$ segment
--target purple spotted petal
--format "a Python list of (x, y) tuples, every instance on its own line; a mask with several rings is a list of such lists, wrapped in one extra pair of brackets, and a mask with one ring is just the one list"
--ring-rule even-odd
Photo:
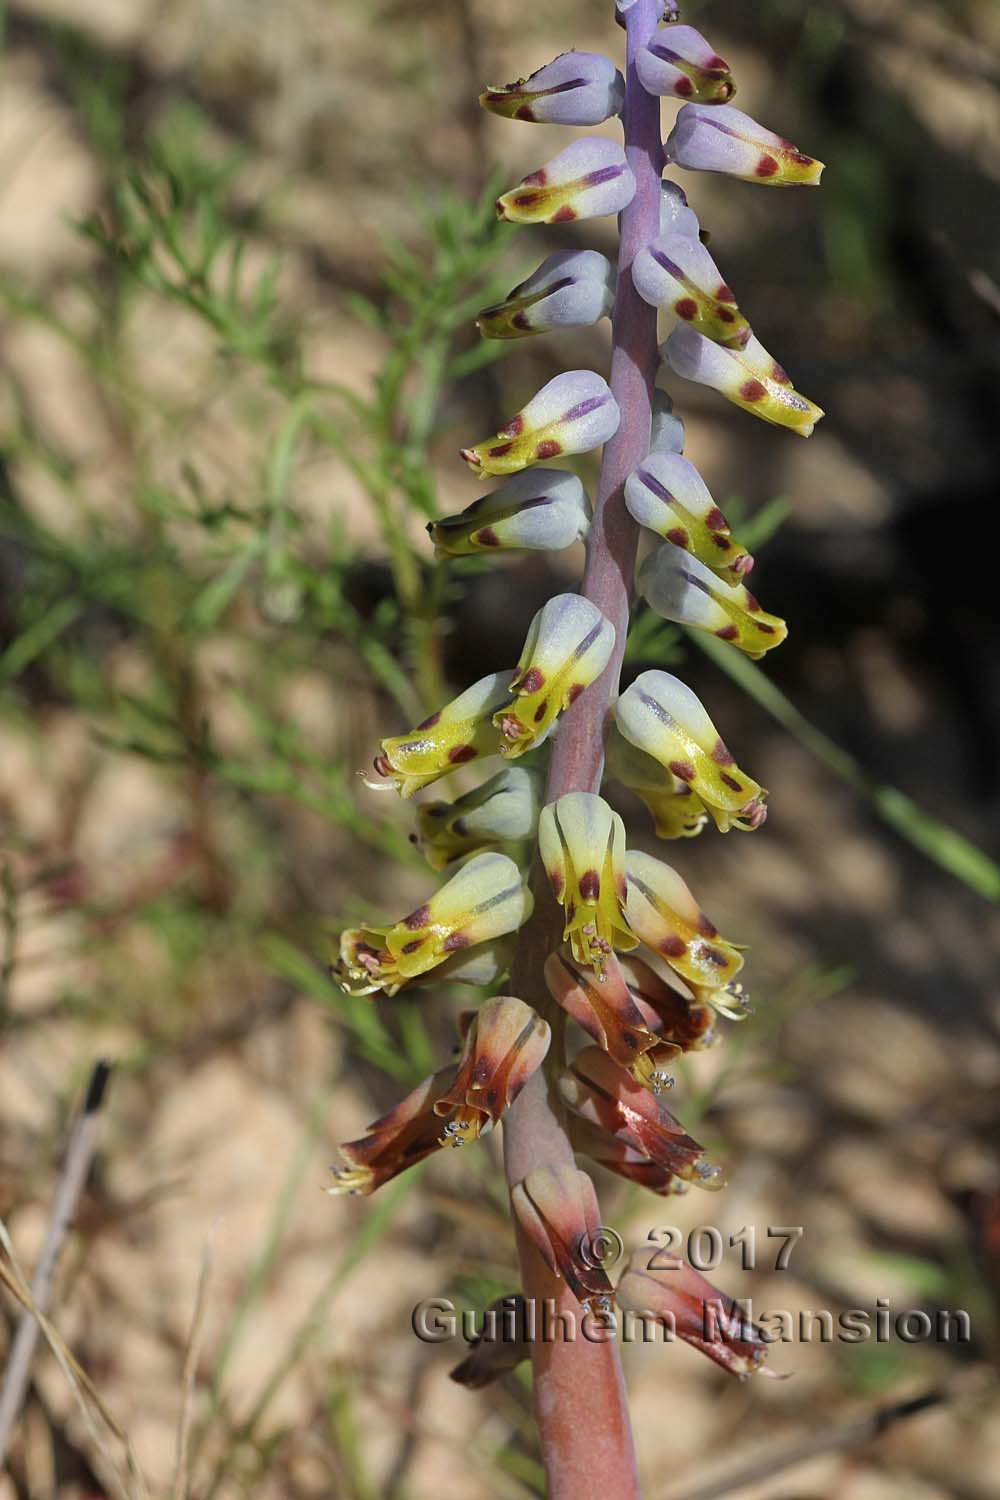
[(751, 336), (750, 325), (737, 306), (735, 296), (722, 277), (711, 255), (699, 239), (677, 233), (662, 234), (638, 252), (632, 266), (633, 281), (641, 296), (654, 306), (671, 310), (682, 320), (691, 324), (708, 337), (728, 346), (743, 348)]
[(607, 139), (596, 137), (576, 141), (496, 201), (499, 218), (522, 223), (555, 223), (619, 213), (631, 200), (635, 191), (635, 180), (621, 146)]
[(531, 276), (513, 289), (502, 303), (485, 309), (479, 314), (477, 325), (482, 336), (492, 338), (517, 338), (559, 327), (592, 325), (611, 312), (614, 299), (615, 270), (604, 256), (592, 250), (558, 252), (548, 257)]
[(747, 115), (731, 106), (708, 106), (693, 104), (681, 108), (666, 144), (667, 159), (688, 170), (717, 172), (764, 185), (818, 185), (824, 164), (798, 151), (793, 143), (766, 129)]
[(624, 100), (624, 80), (610, 59), (600, 54), (572, 51), (561, 55), (526, 78), (509, 85), (487, 88), (480, 96), (480, 104), (492, 113), (525, 121), (579, 126), (596, 125), (619, 113)]
[(654, 95), (676, 97), (717, 105), (725, 103), (736, 90), (728, 64), (699, 32), (687, 25), (669, 25), (659, 28), (648, 44), (637, 53), (636, 64), (638, 75), (644, 89)]
[(810, 436), (823, 410), (794, 389), (787, 374), (752, 335), (743, 349), (726, 348), (706, 338), (685, 323), (679, 323), (661, 348), (661, 352), (675, 373), (687, 379), (712, 387), (737, 405), (771, 423), (787, 427), (801, 436)]

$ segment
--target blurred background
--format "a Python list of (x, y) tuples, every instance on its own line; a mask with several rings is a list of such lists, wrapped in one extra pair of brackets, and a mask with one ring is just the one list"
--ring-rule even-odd
[[(492, 196), (559, 150), (571, 133), (495, 120), (477, 109), (479, 88), (519, 77), (570, 46), (621, 54), (610, 0), (427, 0), (422, 6), (351, 0), (7, 0), (0, 20), (0, 1215), (24, 1271), (35, 1265), (72, 1120), (97, 1057), (115, 1061), (97, 1152), (57, 1282), (52, 1319), (126, 1434), (151, 1495), (273, 1500), (527, 1497), (543, 1493), (524, 1370), (480, 1395), (448, 1381), (463, 1346), (419, 1343), (409, 1313), (427, 1295), (478, 1308), (517, 1282), (497, 1141), (440, 1158), (366, 1202), (321, 1196), (336, 1140), (353, 1137), (451, 1050), (462, 993), (442, 987), (375, 1003), (344, 999), (325, 971), (340, 926), (409, 911), (433, 882), (408, 840), (413, 811), (366, 790), (357, 775), (383, 734), (400, 732), (478, 675), (513, 664), (531, 611), (579, 576), (576, 553), (435, 567), (423, 525), (476, 495), (456, 449), (493, 431), (546, 379), (568, 366), (606, 367), (608, 326), (496, 348), (478, 343), (473, 316), (558, 247), (613, 247), (612, 223), (511, 232), (493, 222)], [(674, 380), (692, 459), (759, 555), (754, 590), (791, 624), (789, 641), (757, 671), (639, 616), (627, 666), (675, 665), (700, 694), (742, 764), (771, 790), (771, 819), (754, 839), (711, 832), (668, 851), (725, 934), (747, 943), (755, 1014), (679, 1074), (675, 1112), (729, 1169), (729, 1190), (661, 1201), (601, 1180), (603, 1218), (635, 1245), (660, 1225), (757, 1228), (757, 1270), (729, 1249), (713, 1279), (760, 1309), (966, 1309), (970, 1342), (792, 1343), (770, 1357), (790, 1381), (737, 1384), (684, 1346), (626, 1351), (640, 1461), (649, 1500), (737, 1493), (762, 1500), (981, 1500), (1000, 1493), (1000, 1414), (991, 1372), (998, 1350), (998, 869), (1000, 674), (992, 564), (1000, 384), (1000, 11), (987, 0), (767, 0), (692, 4), (683, 10), (734, 66), (740, 106), (828, 163), (821, 193), (771, 193), (698, 175), (683, 182), (755, 332), (828, 416), (807, 444)], [(43, 1350), (0, 1484), (3, 1500), (145, 1494), (119, 1439)], [(926, 1396), (925, 1408), (874, 1437), (857, 1428), (883, 1409)], [(804, 1226), (787, 1271), (776, 1272), (768, 1225)], [(653, 847), (645, 810), (622, 798), (637, 840)], [(0, 1351), (17, 1321), (10, 1298), (0, 1308)], [(808, 1439), (817, 1450), (789, 1469), (780, 1461)]]

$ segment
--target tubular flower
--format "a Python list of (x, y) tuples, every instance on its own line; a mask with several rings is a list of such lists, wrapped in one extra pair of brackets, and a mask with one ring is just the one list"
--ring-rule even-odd
[(550, 1027), (531, 1007), (515, 997), (497, 996), (486, 1000), (472, 1019), (454, 1081), (432, 1106), (437, 1117), (448, 1117), (440, 1143), (458, 1147), (489, 1131), (540, 1065), (549, 1049)]
[(452, 802), (440, 801), (425, 803), (417, 809), (418, 834), (414, 836), (432, 868), (443, 869), (454, 860), (477, 850), (531, 838), (535, 832), (540, 802), (538, 777), (528, 769), (508, 766), (477, 788)]
[(545, 738), (557, 718), (603, 670), (612, 654), (616, 630), (594, 604), (578, 595), (566, 594), (555, 596), (533, 617), (510, 688), (515, 700), (493, 716), (502, 738), (501, 753), (515, 759)]
[(585, 52), (569, 51), (549, 62), (527, 78), (508, 85), (487, 88), (478, 98), (482, 107), (499, 116), (532, 122), (579, 126), (596, 125), (619, 113), (624, 101), (624, 79), (610, 59), (603, 55)]
[(625, 914), (630, 927), (637, 938), (661, 957), (690, 985), (699, 1000), (708, 991), (720, 990), (732, 980), (742, 967), (743, 959), (737, 947), (719, 936), (717, 929), (700, 909), (687, 885), (672, 867), (641, 851), (633, 850), (626, 855), (628, 886)]
[(737, 582), (752, 570), (754, 560), (745, 547), (733, 537), (727, 521), (695, 467), (678, 453), (650, 452), (625, 483), (625, 504), (635, 520), (685, 552), (689, 553), (707, 568), (722, 576), (728, 574), (727, 583)]
[(452, 1083), (457, 1071), (454, 1064), (426, 1079), (388, 1113), (371, 1124), (365, 1137), (343, 1144), (338, 1148), (347, 1166), (334, 1170), (334, 1182), (328, 1190), (332, 1195), (367, 1195), (406, 1169), (418, 1163), (440, 1148), (441, 1124), (434, 1108), (435, 1102)]
[(542, 809), (539, 819), (538, 840), (540, 855), (553, 892), (565, 913), (564, 940), (569, 940), (574, 957), (581, 965), (591, 965), (600, 976), (614, 946), (627, 949), (637, 946), (622, 912), (626, 895), (625, 864), (625, 830), (622, 820), (598, 795), (572, 791)]
[(726, 347), (743, 348), (751, 337), (750, 324), (737, 306), (735, 296), (720, 274), (711, 256), (699, 239), (674, 231), (663, 235), (638, 251), (632, 266), (633, 281), (639, 294), (651, 305), (673, 311), (677, 317), (710, 339)]
[(727, 348), (705, 337), (689, 324), (678, 323), (662, 347), (661, 353), (675, 373), (686, 379), (711, 387), (741, 408), (774, 425), (786, 427), (798, 435), (808, 438), (824, 414), (822, 409), (794, 389), (786, 372), (752, 335), (743, 349)]
[(492, 715), (510, 696), (511, 672), (491, 674), (479, 680), (457, 698), (424, 721), (408, 734), (384, 739), (381, 743), (381, 751), (374, 761), (374, 770), (383, 781), (394, 786), (401, 798), (408, 799), (417, 791), (452, 771), (458, 766), (499, 752), (499, 737), (492, 723)]
[(600, 1048), (591, 1046), (579, 1052), (570, 1065), (570, 1073), (560, 1081), (560, 1090), (568, 1106), (585, 1121), (612, 1136), (618, 1143), (639, 1153), (672, 1175), (714, 1191), (725, 1185), (721, 1169), (704, 1161), (704, 1149), (689, 1136), (657, 1096), (639, 1084), (613, 1062)]
[(348, 993), (363, 994), (382, 991), (391, 996), (411, 980), (437, 966), (454, 953), (517, 930), (532, 912), (533, 900), (513, 860), (499, 852), (484, 852), (467, 861), (428, 901), (392, 926), (348, 929), (341, 935), (338, 980)]
[(554, 1274), (563, 1278), (576, 1298), (584, 1304), (596, 1297), (602, 1305), (613, 1295), (613, 1287), (596, 1252), (601, 1244), (602, 1229), (596, 1195), (592, 1183), (585, 1173), (569, 1166), (537, 1168), (511, 1189), (511, 1204), (517, 1222)]
[(767, 1368), (761, 1370), (768, 1348), (764, 1334), (748, 1319), (735, 1301), (718, 1290), (687, 1262), (678, 1258), (667, 1264), (661, 1248), (647, 1243), (634, 1252), (617, 1289), (617, 1304), (623, 1309), (662, 1321), (670, 1334), (693, 1346), (732, 1374), (744, 1378), (756, 1372), (772, 1374)]
[(650, 42), (638, 54), (635, 67), (645, 91), (658, 96), (674, 96), (708, 105), (724, 104), (734, 94), (736, 86), (727, 63), (717, 54), (706, 39), (692, 27), (680, 23), (660, 27)]
[(666, 541), (646, 558), (637, 575), (637, 587), (654, 611), (662, 617), (715, 635), (740, 649), (753, 659), (758, 659), (786, 639), (787, 627), (784, 621), (762, 610), (755, 596), (743, 585), (731, 585), (723, 581), (696, 558)]
[(569, 1132), (574, 1151), (586, 1157), (626, 1180), (646, 1188), (660, 1196), (678, 1195), (689, 1191), (689, 1183), (606, 1131), (579, 1116), (573, 1115), (569, 1121)]
[(629, 741), (664, 765), (670, 772), (691, 787), (712, 816), (720, 833), (733, 827), (753, 831), (766, 820), (765, 791), (740, 770), (697, 696), (679, 679), (665, 672), (654, 670), (641, 673), (618, 700), (614, 712), (619, 731)]
[(696, 214), (688, 205), (687, 197), (680, 185), (664, 177), (661, 181), (660, 218), (660, 235), (677, 234), (698, 240), (701, 233), (699, 221)]
[(673, 1084), (663, 1064), (677, 1054), (677, 1049), (665, 1044), (665, 1038), (651, 1030), (631, 994), (624, 975), (614, 955), (609, 955), (601, 979), (596, 979), (588, 966), (579, 964), (559, 952), (550, 955), (545, 964), (544, 975), (550, 995), (598, 1044), (618, 1066), (628, 1070), (639, 1083), (657, 1093)]
[(634, 955), (629, 955), (621, 960), (621, 968), (633, 1000), (645, 1022), (661, 1039), (674, 1045), (684, 1052), (706, 1050), (720, 1041), (714, 1025), (712, 1008), (702, 1002), (687, 999), (668, 983), (648, 964)]
[(691, 787), (615, 731), (608, 740), (605, 775), (636, 793), (652, 815), (657, 836), (666, 839), (697, 837), (707, 823), (708, 815), (702, 803)]
[(621, 147), (608, 139), (595, 137), (573, 142), (544, 166), (523, 179), (521, 183), (496, 200), (498, 218), (520, 223), (558, 223), (617, 214), (630, 202), (635, 192), (635, 180)]
[(590, 508), (582, 481), (569, 471), (542, 468), (525, 471), (512, 477), (494, 491), (473, 502), (459, 514), (430, 523), (427, 527), (438, 557), (471, 555), (506, 549), (549, 550), (563, 549), (587, 534), (590, 522)]
[(606, 382), (593, 371), (576, 370), (553, 377), (495, 436), (461, 452), (468, 465), (482, 476), (513, 474), (537, 462), (569, 454), (586, 452), (606, 442), (618, 428), (620, 420), (619, 408)]
[(723, 173), (750, 182), (775, 186), (818, 186), (824, 164), (798, 150), (793, 143), (764, 128), (750, 117), (732, 106), (709, 108), (696, 104), (688, 104), (681, 109), (665, 146), (667, 159), (688, 170)]
[(653, 394), (650, 441), (649, 450), (651, 454), (679, 454), (683, 452), (685, 433), (683, 420), (674, 413), (672, 400), (666, 392), (656, 388)]
[(560, 327), (591, 326), (610, 313), (614, 304), (615, 272), (607, 258), (593, 250), (558, 252), (548, 257), (525, 281), (514, 287), (503, 302), (482, 310), (476, 321), (482, 338), (509, 339), (524, 337)]

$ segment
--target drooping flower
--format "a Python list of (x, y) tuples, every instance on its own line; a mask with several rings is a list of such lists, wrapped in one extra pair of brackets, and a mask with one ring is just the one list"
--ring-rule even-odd
[(565, 913), (564, 940), (569, 940), (575, 960), (602, 973), (613, 947), (631, 948), (637, 945), (622, 914), (626, 895), (625, 870), (625, 829), (622, 820), (598, 795), (572, 791), (542, 809), (539, 819), (538, 840), (540, 856), (554, 895)]
[(597, 1043), (618, 1066), (628, 1070), (639, 1083), (657, 1093), (673, 1085), (668, 1070), (669, 1061), (678, 1051), (662, 1034), (651, 1030), (632, 996), (615, 954), (608, 955), (600, 978), (595, 977), (590, 965), (580, 963), (561, 952), (555, 952), (546, 959), (544, 974), (550, 995)]
[(526, 280), (513, 288), (503, 302), (483, 309), (477, 317), (477, 327), (483, 338), (512, 339), (541, 333), (555, 328), (589, 326), (610, 315), (614, 301), (616, 274), (610, 262), (597, 251), (585, 250), (558, 252), (549, 256)]
[(577, 370), (558, 375), (548, 382), (496, 435), (462, 451), (465, 462), (481, 476), (513, 474), (535, 463), (564, 455), (586, 452), (606, 442), (619, 427), (620, 411), (607, 383), (593, 371)]
[(655, 389), (653, 394), (649, 451), (656, 454), (665, 453), (679, 454), (683, 452), (685, 437), (684, 423), (681, 417), (674, 413), (672, 400), (666, 391)]
[(624, 101), (624, 79), (611, 60), (604, 55), (570, 50), (549, 62), (528, 77), (507, 85), (487, 88), (479, 97), (480, 104), (495, 115), (524, 121), (579, 126), (596, 125), (619, 113)]
[(407, 734), (382, 740), (380, 753), (374, 760), (374, 770), (386, 785), (392, 785), (404, 800), (416, 792), (469, 761), (499, 753), (499, 736), (492, 722), (493, 713), (510, 698), (511, 672), (488, 674)]
[(569, 1134), (575, 1151), (619, 1176), (660, 1196), (671, 1196), (686, 1193), (690, 1186), (689, 1182), (660, 1165), (611, 1134), (578, 1115), (571, 1115), (568, 1124)]
[(708, 105), (724, 104), (734, 94), (736, 87), (728, 64), (715, 51), (707, 40), (690, 25), (670, 24), (659, 28), (648, 44), (637, 53), (636, 68), (640, 81), (647, 92), (659, 96), (674, 96)]
[(743, 348), (751, 337), (750, 324), (738, 308), (735, 296), (721, 275), (712, 257), (699, 239), (682, 233), (673, 232), (662, 235), (639, 250), (632, 264), (633, 281), (639, 294), (651, 305), (673, 311), (677, 317), (705, 336), (726, 347)]
[(534, 835), (540, 804), (540, 787), (537, 775), (523, 767), (506, 767), (479, 787), (451, 802), (439, 801), (425, 803), (417, 809), (418, 833), (415, 837), (432, 868), (443, 869), (454, 860), (474, 851), (528, 839)]
[(743, 349), (727, 348), (707, 338), (686, 323), (678, 323), (661, 348), (661, 353), (675, 373), (686, 379), (711, 387), (741, 408), (774, 425), (782, 426), (803, 437), (809, 437), (825, 412), (792, 387), (790, 377), (752, 334)]
[(719, 1037), (715, 1029), (712, 1008), (700, 1001), (686, 998), (648, 964), (633, 953), (620, 959), (620, 967), (635, 1005), (647, 1026), (665, 1041), (685, 1052), (706, 1050), (718, 1043)]
[(625, 914), (629, 927), (638, 939), (662, 958), (691, 987), (697, 999), (708, 999), (708, 991), (719, 990), (731, 982), (744, 964), (737, 946), (722, 938), (714, 925), (699, 907), (686, 883), (672, 867), (641, 851), (631, 850), (625, 855), (628, 884)]
[(677, 1257), (669, 1265), (658, 1246), (646, 1244), (635, 1251), (617, 1289), (617, 1303), (622, 1310), (661, 1320), (670, 1334), (693, 1346), (734, 1375), (742, 1378), (757, 1372), (772, 1374), (762, 1366), (769, 1347), (765, 1338), (733, 1299), (722, 1293), (688, 1263)]
[(665, 542), (646, 558), (637, 575), (637, 588), (656, 613), (666, 619), (711, 633), (737, 647), (753, 659), (758, 659), (786, 639), (787, 627), (783, 620), (762, 610), (756, 598), (745, 586), (727, 584), (695, 557), (669, 542)]
[(760, 827), (766, 818), (765, 791), (739, 768), (697, 696), (681, 680), (665, 672), (655, 670), (643, 672), (618, 699), (614, 711), (618, 729), (625, 738), (665, 766), (674, 775), (691, 787), (723, 833), (734, 827), (749, 831)]
[(514, 1370), (521, 1362), (530, 1358), (529, 1316), (525, 1299), (521, 1293), (508, 1293), (493, 1301), (483, 1312), (480, 1330), (470, 1342), (468, 1355), (449, 1372), (450, 1379), (468, 1389), (482, 1389)]
[(606, 1132), (621, 1144), (638, 1152), (672, 1175), (713, 1191), (725, 1186), (721, 1169), (705, 1161), (704, 1149), (689, 1135), (666, 1107), (659, 1096), (643, 1086), (619, 1067), (599, 1047), (589, 1046), (572, 1058), (569, 1074), (560, 1081), (560, 1090), (565, 1101), (574, 1112), (592, 1125)]
[(497, 996), (486, 1000), (472, 1019), (454, 1081), (436, 1100), (433, 1107), (438, 1119), (447, 1118), (441, 1143), (459, 1147), (491, 1129), (541, 1064), (550, 1046), (550, 1028), (532, 1007), (515, 997)]
[(768, 130), (733, 106), (710, 107), (687, 103), (680, 111), (665, 145), (667, 159), (688, 170), (723, 173), (745, 181), (774, 186), (818, 186), (824, 164), (798, 150), (792, 142)]
[(620, 145), (605, 138), (594, 137), (575, 141), (541, 168), (525, 177), (522, 182), (497, 199), (496, 206), (498, 218), (520, 223), (558, 223), (616, 214), (626, 207), (635, 194), (635, 179)]
[(678, 453), (650, 452), (625, 483), (625, 504), (635, 520), (685, 552), (689, 553), (713, 572), (728, 576), (727, 582), (736, 583), (752, 570), (753, 558), (742, 544), (732, 536), (728, 522), (695, 467)]
[(665, 178), (661, 180), (660, 219), (660, 235), (679, 234), (698, 240), (701, 232), (698, 218), (694, 211), (689, 207), (687, 197), (680, 185), (670, 179)]
[(556, 719), (605, 668), (614, 647), (615, 629), (594, 604), (577, 594), (561, 594), (550, 599), (532, 619), (510, 689), (514, 702), (494, 715), (494, 722), (501, 734), (501, 753), (514, 759), (540, 742), (548, 733)]
[(458, 514), (427, 524), (438, 557), (471, 555), (500, 550), (557, 550), (568, 546), (588, 533), (591, 511), (582, 481), (569, 471), (539, 468), (516, 474), (497, 489), (475, 501)]
[(629, 788), (643, 801), (653, 818), (657, 836), (666, 839), (697, 836), (708, 822), (708, 813), (692, 788), (651, 757), (640, 750), (615, 731), (608, 737), (605, 776)]
[(516, 1219), (551, 1271), (564, 1279), (575, 1297), (583, 1304), (595, 1298), (602, 1304), (613, 1295), (613, 1288), (598, 1254), (603, 1228), (593, 1185), (585, 1173), (569, 1166), (536, 1168), (511, 1190), (511, 1203)]
[(334, 1182), (328, 1190), (333, 1195), (368, 1195), (406, 1169), (416, 1164), (440, 1149), (441, 1123), (434, 1109), (435, 1102), (451, 1084), (456, 1074), (456, 1065), (450, 1065), (427, 1078), (388, 1113), (371, 1124), (365, 1137), (343, 1144), (338, 1148), (347, 1166), (334, 1170)]
[(512, 859), (498, 852), (485, 852), (470, 859), (424, 904), (391, 926), (348, 929), (341, 936), (337, 977), (343, 988), (354, 995), (381, 991), (392, 996), (409, 981), (442, 963), (452, 954), (517, 930), (527, 919), (533, 907), (532, 897)]

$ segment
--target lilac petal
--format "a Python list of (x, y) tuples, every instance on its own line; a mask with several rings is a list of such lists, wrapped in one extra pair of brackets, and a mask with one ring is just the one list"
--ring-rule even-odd
[(624, 80), (610, 59), (600, 54), (571, 51), (559, 56), (526, 78), (509, 85), (487, 88), (480, 96), (480, 104), (495, 115), (527, 121), (578, 126), (596, 125), (619, 113), (624, 100)]
[(481, 474), (501, 475), (515, 473), (538, 461), (588, 451), (606, 442), (619, 427), (620, 410), (606, 382), (593, 371), (578, 370), (563, 373), (547, 383), (497, 434), (474, 447), (461, 451), (465, 461)]
[(794, 144), (766, 129), (744, 113), (728, 105), (713, 107), (686, 104), (680, 111), (666, 145), (667, 159), (688, 170), (721, 172), (747, 181), (773, 186), (818, 185), (824, 164), (798, 151)]
[(788, 634), (784, 620), (764, 612), (757, 600), (745, 586), (726, 583), (695, 557), (670, 542), (665, 542), (643, 562), (637, 577), (637, 588), (653, 610), (663, 618), (714, 634), (756, 659), (781, 643)]
[(503, 549), (554, 550), (565, 548), (586, 534), (590, 523), (590, 508), (582, 481), (570, 471), (538, 468), (519, 473), (495, 490), (470, 504), (462, 513), (429, 524), (428, 528), (438, 557), (467, 555)]
[(722, 278), (710, 254), (697, 238), (668, 232), (638, 251), (632, 266), (633, 282), (641, 296), (653, 306), (669, 309), (704, 335), (728, 347), (744, 348), (751, 336), (750, 324), (738, 308), (734, 294)]
[(650, 42), (637, 53), (636, 66), (640, 82), (646, 91), (654, 95), (677, 97), (715, 105), (724, 104), (736, 90), (728, 64), (699, 32), (687, 25), (668, 25), (657, 30)]
[(590, 326), (611, 313), (614, 300), (615, 270), (604, 256), (592, 250), (558, 252), (549, 256), (526, 280), (514, 288), (502, 303), (483, 309), (476, 321), (481, 336), (492, 338), (517, 338), (564, 326)]
[(521, 223), (554, 223), (598, 217), (617, 213), (631, 201), (635, 191), (635, 180), (621, 146), (604, 138), (578, 139), (543, 167), (526, 177), (519, 185), (497, 199), (497, 213), (500, 218)]
[(771, 423), (786, 427), (807, 438), (824, 414), (823, 410), (794, 389), (787, 374), (752, 335), (743, 350), (725, 348), (704, 337), (688, 324), (679, 323), (660, 350), (676, 374), (715, 389), (737, 405)]
[(660, 389), (655, 389), (653, 395), (651, 427), (649, 453), (670, 453), (679, 454), (683, 452), (685, 437), (684, 421), (673, 412), (673, 402), (668, 393)]
[(696, 214), (688, 205), (687, 197), (680, 185), (665, 177), (661, 182), (660, 234), (675, 233), (699, 239), (700, 225)]
[(753, 559), (731, 535), (727, 521), (695, 467), (677, 453), (650, 452), (625, 482), (625, 504), (635, 520), (693, 556), (732, 584), (752, 569)]

